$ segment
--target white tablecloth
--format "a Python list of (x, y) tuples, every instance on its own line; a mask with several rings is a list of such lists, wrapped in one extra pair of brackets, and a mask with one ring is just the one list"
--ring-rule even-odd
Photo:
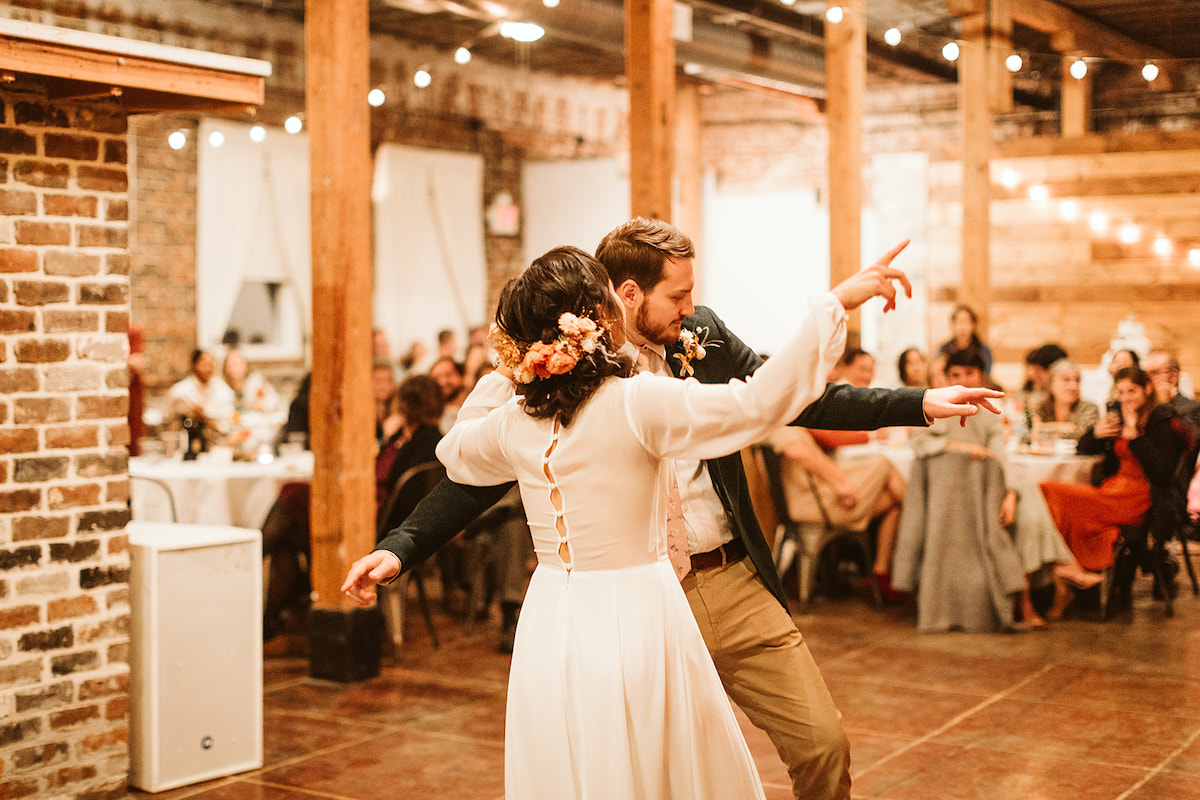
[(132, 514), (134, 521), (171, 522), (170, 498), (173, 498), (178, 523), (221, 525), (260, 529), (283, 484), (294, 481), (311, 481), (313, 469), (311, 452), (265, 464), (250, 462), (179, 461), (138, 457), (130, 459)]

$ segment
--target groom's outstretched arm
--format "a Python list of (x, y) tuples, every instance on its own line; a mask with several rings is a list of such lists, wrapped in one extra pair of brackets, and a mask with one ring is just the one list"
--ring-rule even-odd
[(469, 524), (502, 499), (515, 484), (509, 483), (496, 486), (478, 487), (459, 484), (445, 478), (419, 502), (411, 514), (376, 545), (376, 550), (387, 550), (399, 558), (403, 572), (421, 563), (452, 539)]

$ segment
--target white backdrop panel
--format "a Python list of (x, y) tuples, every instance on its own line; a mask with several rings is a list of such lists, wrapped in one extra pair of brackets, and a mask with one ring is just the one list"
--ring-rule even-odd
[(630, 185), (627, 165), (614, 158), (555, 162), (526, 162), (523, 172), (524, 215), (523, 225), (525, 264), (556, 246), (573, 245), (593, 254), (603, 236), (630, 217)]

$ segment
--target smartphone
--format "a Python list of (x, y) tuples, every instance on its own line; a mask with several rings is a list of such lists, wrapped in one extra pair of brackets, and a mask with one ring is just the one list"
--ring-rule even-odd
[(1123, 415), (1120, 402), (1115, 400), (1113, 401), (1109, 401), (1106, 406), (1106, 411), (1110, 413), (1115, 413), (1119, 421), (1123, 424)]

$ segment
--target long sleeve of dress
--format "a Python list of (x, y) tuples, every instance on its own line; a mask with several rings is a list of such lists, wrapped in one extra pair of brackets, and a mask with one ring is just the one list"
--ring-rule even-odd
[(507, 457), (503, 446), (506, 421), (502, 416), (489, 413), (510, 403), (516, 403), (515, 388), (511, 380), (497, 373), (491, 373), (480, 380), (464, 402), (455, 425), (439, 442), (436, 452), (439, 460), (446, 465), (448, 477), (454, 482), (479, 486), (492, 486), (516, 480), (516, 472)]
[(761, 440), (778, 426), (791, 420), (825, 392), (825, 376), (844, 346), (846, 313), (832, 293), (813, 298), (794, 338), (745, 381), (733, 380), (726, 384), (702, 384), (694, 380), (679, 381), (642, 374), (630, 382), (629, 421), (635, 435), (650, 454), (661, 457), (717, 458)]

